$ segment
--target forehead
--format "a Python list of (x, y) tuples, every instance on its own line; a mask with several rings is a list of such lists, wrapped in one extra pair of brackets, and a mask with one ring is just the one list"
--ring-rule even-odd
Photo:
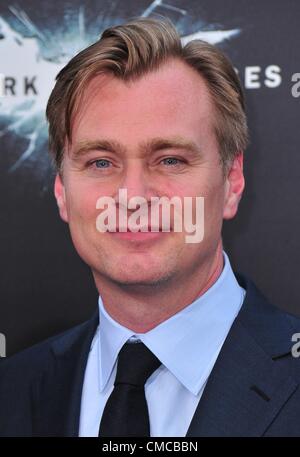
[(85, 90), (72, 123), (72, 143), (87, 136), (91, 139), (100, 135), (104, 135), (112, 137), (123, 135), (128, 140), (131, 135), (136, 139), (140, 136), (156, 136), (176, 133), (197, 134), (212, 133), (212, 127), (214, 115), (213, 105), (206, 82), (194, 69), (177, 59), (173, 59), (162, 65), (159, 69), (150, 72), (134, 80), (124, 81), (108, 74), (95, 76)]

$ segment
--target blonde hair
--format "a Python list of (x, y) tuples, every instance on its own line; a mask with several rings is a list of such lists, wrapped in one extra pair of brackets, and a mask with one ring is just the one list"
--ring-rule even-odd
[(73, 118), (80, 104), (81, 97), (90, 81), (96, 76), (103, 73), (109, 73), (123, 80), (132, 80), (156, 69), (170, 58), (177, 58), (186, 63), (197, 71), (205, 80), (217, 114), (214, 129), (219, 146), (220, 160), (225, 170), (235, 157), (247, 147), (248, 135), (244, 98), (239, 79), (229, 59), (216, 47), (201, 40), (193, 40), (182, 46), (180, 36), (171, 22), (167, 19), (137, 18), (127, 23), (106, 29), (99, 40), (76, 55), (58, 74), (56, 78), (56, 83), (48, 101), (46, 113), (49, 124), (49, 148), (58, 170), (60, 170), (64, 153), (65, 139), (71, 140), (71, 127)]

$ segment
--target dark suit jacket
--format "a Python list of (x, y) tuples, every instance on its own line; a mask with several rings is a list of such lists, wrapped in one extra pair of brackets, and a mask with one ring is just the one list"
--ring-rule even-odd
[[(292, 335), (300, 330), (300, 319), (277, 309), (267, 302), (251, 281), (237, 275), (239, 282), (246, 290), (245, 300), (222, 348), (190, 425), (187, 436), (300, 436), (300, 359), (291, 356)], [(0, 365), (0, 436), (78, 436), (81, 395), (85, 369), (91, 342), (98, 323), (98, 314), (92, 319), (64, 333), (17, 354), (3, 361)]]

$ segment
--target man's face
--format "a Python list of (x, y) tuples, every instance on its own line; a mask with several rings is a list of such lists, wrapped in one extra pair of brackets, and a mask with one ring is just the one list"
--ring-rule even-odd
[[(173, 59), (158, 70), (150, 73), (133, 82), (125, 82), (110, 75), (97, 76), (90, 82), (72, 125), (72, 143), (68, 144), (63, 163), (62, 178), (56, 177), (55, 192), (61, 216), (69, 224), (72, 238), (79, 255), (92, 269), (95, 279), (105, 279), (120, 284), (138, 284), (151, 285), (184, 279), (185, 275), (197, 274), (211, 260), (220, 244), (222, 219), (234, 217), (244, 184), (242, 170), (242, 155), (235, 160), (225, 180), (220, 163), (219, 150), (214, 131), (215, 112), (204, 80), (190, 67), (178, 60)], [(100, 196), (113, 197), (116, 201), (120, 187), (127, 189), (127, 198), (139, 196), (150, 202), (151, 197), (191, 197), (204, 196), (205, 217), (204, 222), (204, 239), (199, 243), (186, 243), (185, 232), (167, 232), (138, 234), (100, 233), (95, 226), (100, 211), (95, 206)]]

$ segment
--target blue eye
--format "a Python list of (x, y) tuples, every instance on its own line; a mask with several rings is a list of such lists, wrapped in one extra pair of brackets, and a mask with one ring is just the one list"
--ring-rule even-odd
[(176, 164), (183, 162), (180, 159), (172, 157), (169, 157), (164, 159), (161, 161), (165, 162), (166, 165), (178, 165)]
[(108, 160), (104, 159), (99, 159), (94, 162), (96, 166), (96, 168), (108, 168), (108, 167), (110, 163)]

